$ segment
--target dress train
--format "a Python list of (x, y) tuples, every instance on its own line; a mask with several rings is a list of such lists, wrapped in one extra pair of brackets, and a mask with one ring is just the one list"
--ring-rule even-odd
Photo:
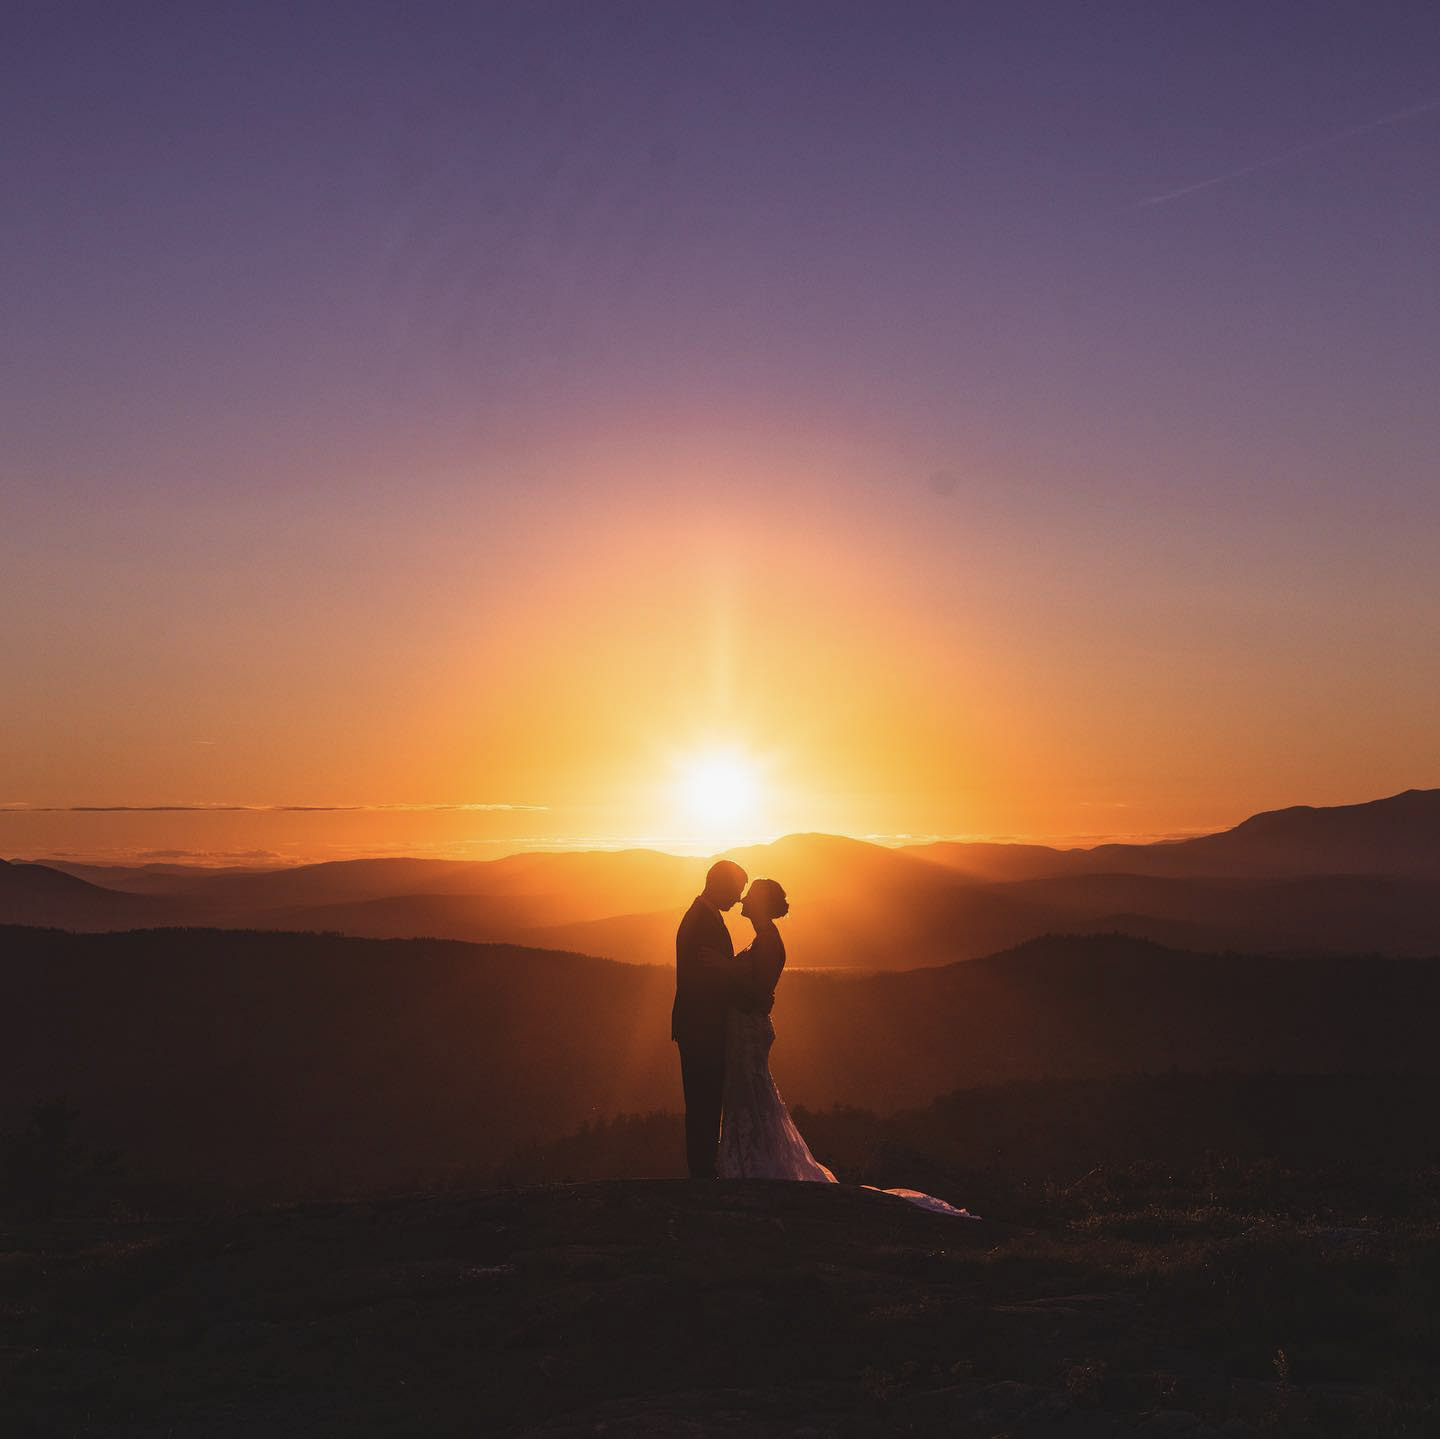
[[(767, 1014), (752, 1014), (732, 1007), (727, 1014), (726, 1056), (719, 1166), (721, 1178), (764, 1178), (827, 1183), (838, 1183), (833, 1173), (816, 1159), (795, 1125), (770, 1072), (768, 1055), (776, 1033)], [(979, 1218), (964, 1209), (959, 1209), (938, 1198), (914, 1190), (901, 1188), (877, 1191), (897, 1196), (928, 1210), (958, 1218)]]

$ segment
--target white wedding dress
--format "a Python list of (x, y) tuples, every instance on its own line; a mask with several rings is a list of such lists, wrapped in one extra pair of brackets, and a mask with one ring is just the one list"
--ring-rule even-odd
[[(768, 1014), (748, 1012), (733, 1006), (728, 1010), (719, 1169), (720, 1177), (729, 1179), (758, 1178), (838, 1183), (832, 1171), (816, 1160), (794, 1123), (769, 1070), (769, 1053), (776, 1034)], [(911, 1189), (889, 1189), (882, 1192), (900, 1197), (928, 1210), (959, 1218), (979, 1218), (964, 1209), (959, 1209), (938, 1198)]]

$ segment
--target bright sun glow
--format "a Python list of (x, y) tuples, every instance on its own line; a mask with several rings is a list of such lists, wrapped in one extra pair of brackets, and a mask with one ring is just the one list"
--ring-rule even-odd
[(690, 758), (682, 767), (678, 784), (680, 805), (690, 823), (710, 832), (744, 822), (752, 816), (757, 796), (757, 783), (754, 765), (741, 756), (731, 752), (712, 752)]

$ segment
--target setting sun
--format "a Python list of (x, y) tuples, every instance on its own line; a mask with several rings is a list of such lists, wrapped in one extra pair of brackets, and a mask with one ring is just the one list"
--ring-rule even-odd
[(682, 763), (677, 787), (680, 808), (686, 821), (707, 831), (715, 831), (752, 820), (756, 806), (758, 787), (755, 764), (736, 752), (714, 751), (691, 757)]

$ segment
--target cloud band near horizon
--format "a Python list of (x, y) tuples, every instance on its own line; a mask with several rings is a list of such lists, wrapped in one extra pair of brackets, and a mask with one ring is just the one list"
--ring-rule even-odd
[(33, 805), (22, 802), (0, 803), (0, 813), (237, 813), (436, 812), (549, 812), (549, 806), (518, 803), (483, 802), (322, 804), (259, 804), (189, 803), (89, 805)]

